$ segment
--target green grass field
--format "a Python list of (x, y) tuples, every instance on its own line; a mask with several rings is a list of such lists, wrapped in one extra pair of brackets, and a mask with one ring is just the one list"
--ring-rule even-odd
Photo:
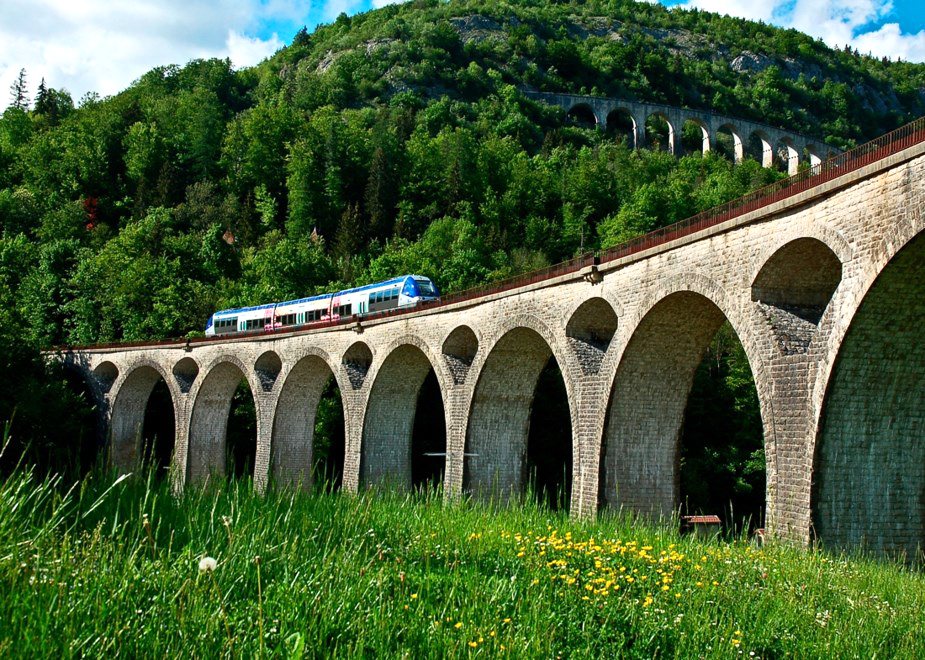
[[(920, 573), (893, 564), (779, 547), (755, 548), (744, 542), (699, 542), (664, 527), (647, 527), (616, 516), (585, 525), (531, 505), (494, 508), (467, 502), (446, 506), (438, 495), (308, 495), (279, 492), (256, 496), (247, 480), (173, 497), (167, 484), (136, 476), (119, 481), (98, 471), (70, 490), (57, 480), (37, 481), (21, 470), (0, 484), (0, 654), (4, 657), (220, 657), (433, 657), (456, 656), (567, 657), (925, 657), (925, 580)], [(214, 571), (200, 571), (203, 557), (215, 558)]]

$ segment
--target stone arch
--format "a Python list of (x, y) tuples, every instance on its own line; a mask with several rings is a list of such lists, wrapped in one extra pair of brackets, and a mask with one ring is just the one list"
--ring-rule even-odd
[[(685, 152), (694, 153), (707, 154), (711, 149), (711, 135), (707, 123), (698, 117), (691, 116), (683, 118), (681, 129), (682, 143), (688, 142), (682, 145)], [(689, 140), (684, 139), (690, 134), (691, 136)], [(692, 136), (696, 135), (696, 139)]]
[(799, 167), (799, 152), (796, 147), (792, 138), (786, 136), (779, 138), (775, 151), (776, 157), (782, 168), (790, 176), (797, 174)]
[(739, 129), (734, 125), (730, 123), (726, 123), (719, 126), (714, 137), (715, 149), (730, 158), (734, 164), (738, 164), (742, 162), (745, 156), (745, 146)]
[(224, 479), (226, 472), (227, 432), (233, 394), (242, 380), (246, 380), (254, 400), (257, 420), (257, 437), (261, 437), (261, 399), (256, 395), (262, 390), (254, 376), (243, 362), (231, 355), (222, 355), (211, 362), (205, 370), (205, 375), (191, 392), (192, 408), (188, 438), (187, 462), (185, 472), (188, 483), (205, 484), (210, 479)]
[[(601, 452), (604, 464), (600, 471), (602, 498), (607, 505), (649, 517), (669, 516), (678, 509), (680, 495), (679, 444), (686, 407), (695, 372), (710, 342), (724, 321), (728, 320), (743, 346), (758, 389), (763, 427), (770, 430), (763, 392), (768, 387), (763, 365), (746, 318), (731, 306), (723, 289), (707, 278), (695, 274), (671, 279), (641, 305), (638, 314), (624, 330), (628, 337), (612, 381)], [(775, 464), (772, 439), (766, 431), (765, 438), (769, 491)]]
[(822, 149), (817, 145), (813, 143), (807, 143), (804, 148), (804, 159), (808, 161), (811, 168), (816, 168), (821, 165), (824, 158)]
[(864, 291), (840, 343), (828, 377), (815, 440), (811, 498), (813, 532), (825, 545), (834, 549), (863, 548), (876, 553), (921, 561), (925, 538), (925, 445), (921, 437), (925, 407), (925, 346), (920, 339), (920, 329), (925, 321), (925, 235), (919, 234), (895, 253), (877, 273)]
[(639, 125), (634, 115), (628, 108), (622, 107), (617, 107), (609, 112), (606, 119), (607, 132), (614, 136), (625, 136), (627, 147), (634, 150), (640, 146), (639, 136), (640, 130)]
[(598, 119), (591, 105), (583, 102), (579, 102), (572, 105), (567, 112), (567, 119), (576, 125), (586, 128), (595, 128), (598, 124)]
[(583, 302), (571, 315), (566, 327), (566, 335), (570, 346), (578, 361), (580, 368), (586, 376), (600, 372), (604, 357), (618, 328), (618, 316), (610, 304), (605, 298), (595, 297)]
[(282, 369), (282, 361), (278, 354), (272, 350), (268, 350), (261, 354), (256, 361), (254, 366), (254, 370), (263, 392), (268, 392), (272, 391), (274, 385)]
[(821, 319), (842, 278), (842, 262), (832, 249), (823, 241), (816, 237), (803, 237), (795, 238), (780, 246), (766, 259), (751, 284), (751, 299), (770, 328), (779, 349), (785, 354), (805, 353), (814, 337)]
[(478, 352), (479, 340), (475, 332), (468, 325), (462, 325), (455, 328), (447, 337), (442, 346), (442, 353), (448, 369), (456, 385), (464, 384), (470, 368)]
[(381, 485), (405, 488), (412, 486), (412, 434), (420, 388), (432, 368), (436, 374), (439, 387), (444, 396), (447, 389), (446, 377), (426, 343), (414, 337), (404, 337), (393, 343), (373, 378), (364, 418), (360, 465), (360, 481), (364, 486)]
[(192, 357), (184, 357), (174, 365), (172, 372), (178, 388), (184, 394), (189, 392), (197, 377), (200, 371), (198, 363)]
[(142, 460), (141, 433), (143, 428), (148, 400), (152, 391), (159, 380), (164, 380), (168, 387), (173, 405), (174, 419), (178, 419), (178, 393), (175, 386), (162, 366), (151, 360), (141, 360), (130, 365), (115, 394), (111, 409), (110, 428), (110, 443), (111, 461), (120, 473), (127, 473), (140, 467)]
[(774, 165), (774, 149), (770, 138), (767, 133), (759, 129), (751, 132), (745, 148), (747, 156), (756, 160), (761, 163), (762, 167), (769, 168)]
[(104, 361), (94, 368), (93, 375), (96, 382), (95, 389), (103, 394), (108, 394), (113, 385), (119, 377), (119, 370), (113, 362), (109, 361)]
[(677, 130), (666, 113), (661, 111), (653, 111), (647, 117), (645, 123), (645, 143), (650, 148), (660, 148), (663, 141), (658, 138), (656, 128), (659, 123), (663, 123), (667, 129), (667, 146), (666, 150), (673, 155), (680, 155), (675, 152)]
[(365, 342), (357, 341), (352, 344), (344, 354), (342, 361), (343, 367), (347, 375), (352, 390), (358, 390), (362, 388), (365, 381), (373, 360), (373, 354), (370, 348)]
[(525, 486), (527, 445), (531, 408), (538, 378), (552, 356), (561, 368), (568, 399), (572, 428), (571, 455), (576, 458), (580, 455), (574, 445), (576, 420), (574, 376), (569, 369), (569, 364), (549, 329), (539, 320), (527, 315), (506, 319), (479, 365), (478, 378), (474, 387), (467, 425), (463, 483), (465, 489), (480, 498), (498, 498), (503, 501), (520, 496)]
[(287, 374), (282, 385), (274, 414), (270, 462), (271, 473), (278, 484), (288, 486), (301, 485), (303, 490), (310, 490), (313, 479), (314, 441), (315, 421), (319, 403), (330, 378), (336, 379), (337, 374), (328, 355), (322, 350), (312, 350), (298, 361)]

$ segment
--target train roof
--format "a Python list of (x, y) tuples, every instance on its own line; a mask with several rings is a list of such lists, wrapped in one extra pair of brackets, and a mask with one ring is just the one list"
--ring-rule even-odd
[(329, 293), (293, 300), (276, 303), (271, 303), (262, 305), (222, 310), (214, 313), (212, 317), (217, 317), (277, 307), (311, 302), (319, 300), (328, 299), (334, 296), (339, 296), (374, 289), (380, 287), (402, 283), (409, 277), (430, 279), (422, 276), (411, 274), (407, 274), (383, 281), (375, 283), (340, 291), (333, 293)]

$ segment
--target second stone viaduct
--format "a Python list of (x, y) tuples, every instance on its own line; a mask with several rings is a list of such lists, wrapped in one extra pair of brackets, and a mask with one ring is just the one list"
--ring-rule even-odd
[(462, 494), (516, 496), (523, 490), (529, 419), (538, 376), (552, 356), (561, 369), (569, 402), (573, 461), (571, 507), (573, 516), (590, 518), (603, 506), (650, 516), (671, 515), (679, 504), (679, 437), (694, 373), (718, 327), (728, 320), (744, 347), (758, 391), (767, 465), (766, 524), (768, 534), (804, 543), (818, 537), (831, 547), (863, 546), (878, 552), (916, 554), (925, 540), (925, 239), (922, 235), (925, 200), (925, 125), (920, 121), (913, 139), (885, 153), (751, 210), (621, 256), (618, 251), (570, 272), (514, 288), (387, 317), (357, 319), (347, 324), (272, 335), (68, 349), (60, 356), (85, 376), (106, 419), (112, 461), (129, 471), (140, 456), (139, 436), (151, 390), (162, 379), (170, 390), (175, 420), (175, 471), (178, 488), (223, 475), (231, 396), (243, 378), (249, 383), (257, 409), (256, 483), (309, 483), (316, 409), (326, 381), (335, 378), (343, 398), (346, 440), (343, 486), (351, 492), (377, 483), (400, 487), (411, 484), (411, 438), (418, 390), (432, 369), (444, 402), (446, 435), (445, 494), (452, 499)]
[(632, 148), (646, 148), (646, 121), (653, 116), (667, 125), (667, 151), (677, 156), (682, 155), (681, 134), (686, 123), (696, 124), (701, 136), (700, 151), (705, 153), (715, 148), (720, 135), (725, 134), (730, 140), (731, 156), (736, 164), (745, 158), (747, 145), (753, 140), (756, 144), (756, 157), (764, 167), (771, 167), (778, 161), (790, 175), (796, 174), (803, 160), (811, 167), (819, 165), (823, 160), (841, 152), (819, 139), (744, 119), (725, 116), (709, 111), (613, 98), (529, 91), (524, 91), (526, 97), (562, 108), (568, 115), (579, 119), (584, 118), (603, 130), (608, 130), (618, 124), (622, 124), (627, 136), (628, 145)]

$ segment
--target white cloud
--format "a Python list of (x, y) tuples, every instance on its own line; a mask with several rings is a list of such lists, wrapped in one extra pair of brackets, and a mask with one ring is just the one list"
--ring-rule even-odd
[(853, 45), (862, 53), (872, 53), (877, 55), (917, 62), (925, 62), (925, 29), (913, 35), (901, 33), (900, 26), (894, 22), (883, 25), (879, 30), (858, 35), (853, 41)]
[(408, 0), (372, 0), (372, 4), (374, 8), (381, 8), (387, 5), (396, 4), (400, 4)]
[(261, 61), (272, 55), (284, 45), (275, 33), (267, 40), (249, 37), (229, 29), (226, 45), (229, 57), (235, 67), (241, 67)]
[(925, 30), (915, 34), (903, 33), (897, 23), (887, 23), (876, 29), (868, 28), (871, 24), (878, 23), (889, 15), (893, 8), (892, 0), (771, 0), (759, 3), (748, 0), (689, 0), (680, 6), (701, 9), (756, 20), (796, 29), (821, 39), (831, 46), (842, 46), (849, 44), (862, 53), (870, 53), (876, 56), (900, 57), (913, 61), (925, 61)]
[(1, 0), (0, 5), (0, 111), (9, 103), (8, 90), (21, 68), (26, 68), (31, 95), (43, 76), (49, 86), (70, 91), (76, 102), (85, 92), (94, 91), (104, 96), (117, 93), (153, 67), (170, 64), (184, 64), (194, 58), (229, 57), (236, 67), (254, 65), (284, 45), (275, 33), (268, 36), (262, 26), (271, 21), (305, 22), (310, 5), (296, 0), (214, 0), (208, 3), (179, 0), (121, 0), (117, 2), (102, 0)]

